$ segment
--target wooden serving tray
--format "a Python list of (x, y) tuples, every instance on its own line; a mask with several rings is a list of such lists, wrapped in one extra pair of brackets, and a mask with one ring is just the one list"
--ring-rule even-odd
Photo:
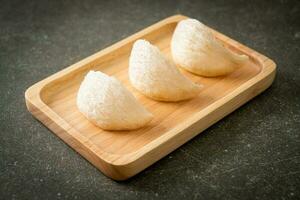
[[(185, 71), (182, 73), (195, 82), (201, 83), (204, 87), (197, 97), (188, 101), (184, 101), (177, 103), (168, 103), (155, 101), (145, 97), (132, 88), (128, 79), (128, 60), (133, 43), (140, 38), (146, 39), (160, 48), (165, 55), (170, 57), (170, 41), (174, 30), (178, 22), (188, 17), (177, 15), (163, 20), (113, 45), (63, 70), (35, 84), (28, 89), (25, 94), (27, 108), (32, 114), (59, 137), (99, 169), (106, 175), (116, 180), (124, 180), (138, 173), (183, 144), (249, 100), (269, 87), (274, 79), (276, 66), (273, 61), (257, 52), (215, 31), (215, 36), (229, 48), (234, 51), (248, 55), (251, 59), (245, 66), (227, 76), (215, 78), (206, 78), (193, 75)], [(99, 70), (120, 80), (154, 116), (153, 121), (145, 127), (134, 131), (105, 131), (91, 124), (78, 110), (75, 103), (78, 88), (85, 75), (90, 70)]]

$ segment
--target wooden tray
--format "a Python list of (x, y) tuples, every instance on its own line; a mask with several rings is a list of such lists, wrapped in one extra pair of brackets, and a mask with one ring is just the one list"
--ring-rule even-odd
[[(124, 180), (136, 174), (152, 164), (189, 140), (270, 86), (275, 76), (275, 63), (266, 57), (235, 41), (215, 31), (215, 35), (226, 46), (234, 51), (249, 55), (251, 59), (246, 65), (228, 76), (213, 78), (206, 78), (193, 75), (185, 71), (181, 71), (195, 82), (202, 83), (204, 87), (197, 97), (191, 100), (177, 103), (164, 103), (151, 100), (143, 96), (133, 89), (128, 80), (128, 60), (133, 42), (140, 38), (146, 39), (160, 48), (165, 55), (170, 57), (170, 40), (178, 21), (188, 17), (177, 15), (163, 20), (113, 45), (63, 70), (35, 84), (28, 89), (25, 94), (27, 108), (32, 114), (59, 137), (99, 169), (106, 175), (117, 180)], [(86, 73), (91, 69), (98, 70), (118, 78), (154, 116), (153, 121), (147, 126), (135, 131), (122, 131), (116, 132), (104, 131), (90, 123), (77, 109), (75, 101), (78, 88)]]

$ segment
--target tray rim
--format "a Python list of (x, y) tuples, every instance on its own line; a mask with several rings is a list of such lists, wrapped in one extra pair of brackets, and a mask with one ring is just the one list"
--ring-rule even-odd
[[(150, 32), (165, 25), (177, 22), (188, 17), (181, 15), (175, 15), (164, 19), (98, 52), (36, 83), (27, 89), (25, 93), (25, 99), (28, 110), (40, 121), (48, 128), (57, 135), (69, 145), (92, 163), (105, 174), (110, 177), (117, 180), (123, 180), (129, 178), (150, 165), (183, 144), (187, 141), (200, 133), (205, 129), (211, 125), (211, 124), (196, 134), (191, 134), (190, 138), (173, 148), (168, 152), (151, 159), (149, 163), (143, 158), (148, 155), (152, 156), (152, 152), (172, 139), (179, 135), (202, 119), (207, 115), (215, 111), (261, 81), (269, 77), (270, 79), (268, 85), (256, 94), (253, 97), (270, 86), (274, 79), (276, 70), (276, 65), (274, 61), (263, 55), (214, 30), (213, 30), (217, 37), (220, 36), (225, 39), (224, 42), (238, 46), (240, 50), (248, 54), (257, 60), (261, 66), (261, 71), (253, 77), (225, 96), (209, 105), (205, 108), (183, 123), (178, 125), (171, 130), (142, 147), (138, 150), (127, 154), (111, 154), (100, 149), (87, 140), (88, 139), (79, 133), (76, 129), (72, 127), (43, 101), (41, 97), (41, 93), (45, 87), (53, 81), (60, 78), (81, 68), (93, 60), (116, 50), (120, 47), (129, 42), (133, 41)], [(132, 170), (136, 165), (140, 165), (141, 161), (146, 162), (145, 167), (142, 167), (138, 170)], [(236, 109), (235, 107), (232, 111)]]

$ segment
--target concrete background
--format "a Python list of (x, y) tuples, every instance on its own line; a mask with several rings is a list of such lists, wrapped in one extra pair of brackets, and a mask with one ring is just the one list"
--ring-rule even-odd
[[(0, 0), (0, 199), (299, 199), (300, 171), (300, 58), (300, 1), (212, 1), (207, 0), (199, 1), (78, 1), (44, 1), (7, 1)], [(278, 66), (277, 76), (273, 85), (266, 91), (183, 146), (130, 180), (123, 182), (115, 182), (105, 176), (36, 120), (26, 110), (24, 99), (24, 90), (34, 83), (164, 18), (179, 13), (195, 18), (229, 36), (274, 59)]]

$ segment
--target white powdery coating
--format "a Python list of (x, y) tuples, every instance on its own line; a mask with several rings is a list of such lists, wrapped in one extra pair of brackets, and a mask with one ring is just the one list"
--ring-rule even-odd
[(149, 122), (153, 118), (152, 114), (147, 111), (135, 98), (118, 80), (105, 74), (101, 72), (90, 71), (86, 76), (80, 86), (77, 96), (77, 106), (80, 112), (84, 114), (86, 118), (96, 125), (106, 130), (130, 130), (139, 128), (143, 126)]
[(129, 63), (129, 74), (130, 80), (133, 86), (142, 93), (147, 96), (151, 98), (156, 100), (167, 101), (178, 101), (182, 100), (189, 99), (197, 95), (201, 87), (182, 75), (175, 65), (168, 61), (162, 54), (158, 48), (152, 45), (148, 41), (142, 40), (137, 40), (134, 44), (131, 53)]
[(243, 63), (248, 60), (248, 56), (244, 55), (239, 55), (234, 53), (222, 46), (220, 42), (216, 40), (211, 31), (205, 25), (198, 21), (194, 19), (187, 19), (179, 22), (175, 30), (172, 38), (171, 45), (172, 55), (175, 63), (189, 71), (199, 75), (208, 76), (215, 76), (224, 75), (229, 73), (233, 71)]

